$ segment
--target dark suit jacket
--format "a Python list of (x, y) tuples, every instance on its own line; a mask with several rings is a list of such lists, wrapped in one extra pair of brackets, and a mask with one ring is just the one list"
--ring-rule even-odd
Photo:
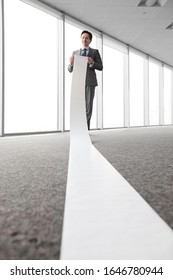
[[(98, 85), (96, 76), (95, 69), (101, 71), (103, 68), (103, 66), (101, 58), (98, 50), (96, 49), (89, 48), (89, 51), (88, 56), (92, 58), (93, 58), (94, 64), (92, 66), (88, 64), (87, 68), (86, 79), (86, 85), (91, 85), (96, 86)], [(68, 67), (69, 72), (72, 72), (73, 70), (73, 65), (69, 64)], [(80, 55), (80, 50), (77, 50), (73, 52), (73, 55)]]

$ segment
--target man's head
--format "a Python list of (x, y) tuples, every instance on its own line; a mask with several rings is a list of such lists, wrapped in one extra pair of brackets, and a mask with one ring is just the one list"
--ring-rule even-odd
[(92, 40), (92, 33), (86, 30), (84, 30), (83, 32), (82, 30), (81, 37), (83, 47), (88, 47)]

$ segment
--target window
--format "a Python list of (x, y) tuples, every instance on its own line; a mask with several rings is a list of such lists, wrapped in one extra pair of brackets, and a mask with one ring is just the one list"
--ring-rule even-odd
[(170, 69), (166, 67), (164, 67), (164, 124), (171, 124), (171, 74), (172, 74)]
[(159, 125), (159, 65), (154, 62), (150, 61), (149, 62), (149, 124), (152, 125)]
[[(73, 51), (81, 47), (81, 40), (80, 36), (83, 29), (89, 29), (81, 23), (65, 15), (65, 34), (64, 31), (64, 19), (57, 17), (57, 11), (50, 13), (50, 7), (48, 13), (27, 4), (20, 0), (4, 0), (5, 26), (5, 56), (4, 60), (5, 64), (5, 71), (3, 72), (5, 79), (3, 84), (1, 72), (0, 86), (4, 85), (5, 90), (0, 96), (0, 134), (24, 133), (47, 131), (57, 131), (58, 128), (68, 130), (70, 129), (70, 99), (72, 74), (68, 72), (67, 68), (69, 63), (69, 58)], [(99, 84), (96, 88), (91, 123), (91, 128), (102, 128), (102, 120), (103, 122), (103, 128), (109, 128), (129, 126), (143, 126), (145, 117), (145, 125), (171, 124), (171, 105), (172, 101), (171, 84), (172, 70), (165, 66), (164, 69), (164, 76), (159, 64), (160, 62), (151, 58), (147, 62), (144, 68), (144, 60), (143, 56), (132, 50), (129, 53), (127, 46), (112, 38), (107, 35), (100, 36), (100, 32), (94, 30), (91, 47), (101, 50), (103, 46), (103, 72), (96, 71)], [(103, 93), (102, 90), (102, 81), (103, 83)], [(63, 68), (65, 64), (65, 72)], [(159, 74), (161, 78), (159, 82)], [(65, 52), (63, 56), (63, 49)], [(63, 97), (65, 87), (65, 94)]]
[[(4, 131), (3, 130), (3, 54), (4, 56), (3, 49), (3, 23), (1, 19), (0, 21), (0, 137), (2, 136)], [(4, 18), (3, 17), (2, 10), (2, 0), (0, 0), (0, 19)]]
[(144, 124), (144, 61), (142, 57), (138, 55), (131, 52), (130, 53), (130, 58), (129, 56), (130, 65), (129, 69), (130, 75), (130, 126), (143, 126)]
[(57, 45), (58, 41), (57, 34), (58, 19), (18, 0), (4, 0), (5, 16), (5, 133), (15, 133), (47, 131), (57, 130), (57, 75)]
[(123, 87), (124, 79), (124, 73), (123, 75), (124, 67), (123, 58), (124, 54), (121, 52), (111, 47), (104, 44), (103, 47), (103, 63), (104, 67), (103, 72), (103, 126), (104, 128), (123, 127), (124, 125), (124, 85)]

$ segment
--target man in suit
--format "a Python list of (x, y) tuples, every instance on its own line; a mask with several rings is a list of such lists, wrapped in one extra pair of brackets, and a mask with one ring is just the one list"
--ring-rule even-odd
[(98, 85), (96, 76), (95, 69), (100, 71), (104, 68), (103, 67), (102, 61), (98, 50), (90, 48), (89, 46), (92, 40), (92, 33), (86, 30), (83, 30), (81, 34), (82, 48), (73, 52), (73, 54), (70, 58), (70, 63), (68, 67), (69, 72), (73, 72), (74, 56), (75, 54), (79, 55), (86, 56), (88, 57), (88, 61), (86, 77), (85, 86), (85, 92), (86, 112), (88, 131), (90, 128), (90, 122), (92, 114), (93, 102), (94, 97), (95, 93), (95, 87)]

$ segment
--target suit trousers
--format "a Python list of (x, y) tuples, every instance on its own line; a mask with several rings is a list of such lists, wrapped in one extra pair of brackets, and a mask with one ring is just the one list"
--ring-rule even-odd
[(92, 114), (93, 105), (93, 101), (95, 93), (95, 86), (91, 85), (92, 86), (88, 85), (85, 85), (85, 94), (86, 110), (86, 116), (87, 120), (88, 130), (90, 129), (90, 122)]

